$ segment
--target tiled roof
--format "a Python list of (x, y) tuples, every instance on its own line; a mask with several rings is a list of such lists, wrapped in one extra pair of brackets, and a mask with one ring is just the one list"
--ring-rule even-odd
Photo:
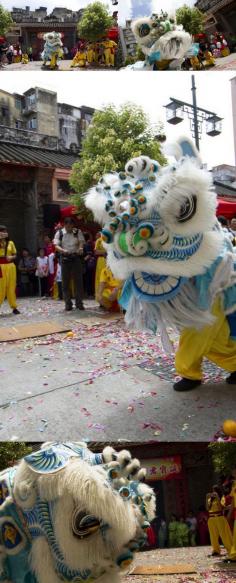
[(37, 148), (30, 147), (22, 145), (0, 142), (0, 163), (7, 163), (37, 167), (60, 168), (69, 168), (77, 161), (79, 156), (71, 153), (67, 153)]

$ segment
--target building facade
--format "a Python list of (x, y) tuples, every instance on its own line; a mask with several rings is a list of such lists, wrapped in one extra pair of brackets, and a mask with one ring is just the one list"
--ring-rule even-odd
[(60, 208), (69, 205), (72, 192), (69, 181), (72, 164), (79, 159), (81, 146), (88, 127), (91, 122), (94, 110), (85, 106), (77, 107), (58, 103), (56, 93), (36, 87), (28, 89), (23, 95), (17, 94), (11, 94), (0, 90), (0, 210), (1, 222), (6, 223), (12, 236), (16, 243), (18, 250), (25, 246), (29, 247), (32, 251), (36, 251), (44, 230), (50, 231), (60, 218)]
[(195, 6), (205, 14), (205, 23), (204, 27), (207, 32), (212, 33), (216, 32), (216, 31), (224, 33), (228, 38), (232, 35), (236, 35), (236, 5), (235, 0), (197, 0)]
[(31, 46), (34, 59), (38, 60), (43, 49), (44, 44), (43, 37), (45, 33), (54, 30), (61, 33), (62, 37), (63, 45), (67, 47), (69, 51), (76, 45), (77, 39), (77, 26), (84, 10), (73, 11), (65, 7), (57, 7), (48, 15), (46, 7), (40, 7), (32, 11), (28, 5), (24, 8), (19, 8), (13, 7), (11, 14), (14, 24), (6, 35), (9, 42), (17, 43), (21, 44), (23, 48), (27, 49)]
[(134, 57), (136, 55), (137, 49), (137, 43), (131, 28), (131, 25), (132, 21), (127, 19), (125, 27), (120, 27), (119, 32), (120, 41), (122, 49), (123, 57), (124, 60), (130, 57)]
[(27, 142), (30, 138), (30, 143), (35, 145), (38, 140), (41, 145), (51, 143), (53, 138), (58, 139), (57, 144), (60, 150), (69, 150), (75, 153), (80, 151), (82, 143), (92, 119), (94, 113), (94, 109), (86, 106), (79, 107), (58, 103), (56, 92), (51, 91), (37, 87), (28, 89), (23, 95), (8, 93), (0, 89), (0, 129), (6, 136), (6, 131), (10, 132), (9, 128), (22, 129), (21, 133), (14, 134), (14, 139), (19, 139), (19, 135), (24, 143), (24, 130), (28, 130), (27, 137)]

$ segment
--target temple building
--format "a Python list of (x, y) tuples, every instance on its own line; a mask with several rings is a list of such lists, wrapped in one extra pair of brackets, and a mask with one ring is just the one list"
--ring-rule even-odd
[(235, 0), (197, 0), (195, 6), (205, 14), (205, 22), (204, 27), (206, 32), (213, 33), (217, 31), (225, 34), (228, 39), (231, 34), (235, 36), (236, 26), (236, 5)]

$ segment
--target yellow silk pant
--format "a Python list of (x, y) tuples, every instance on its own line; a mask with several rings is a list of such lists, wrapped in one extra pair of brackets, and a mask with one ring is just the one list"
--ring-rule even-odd
[(234, 524), (233, 537), (232, 545), (231, 549), (229, 553), (229, 558), (232, 560), (236, 561), (236, 520), (234, 520)]
[(232, 546), (232, 533), (229, 524), (227, 520), (224, 516), (218, 516), (216, 517), (210, 517), (208, 521), (208, 526), (210, 537), (213, 552), (220, 553), (220, 549), (219, 538), (220, 537), (224, 546), (229, 554)]
[(112, 53), (110, 48), (106, 48), (108, 49), (104, 49), (105, 61), (106, 65), (110, 65), (114, 66), (115, 58), (115, 57), (114, 53)]
[(1, 270), (2, 274), (2, 277), (0, 277), (0, 306), (3, 302), (7, 298), (9, 304), (12, 309), (14, 309), (17, 307), (16, 296), (16, 267), (14, 263), (10, 263), (8, 264), (4, 264), (0, 265)]
[(175, 365), (177, 374), (183, 377), (193, 380), (201, 380), (202, 376), (202, 362), (204, 357), (213, 362), (220, 367), (228, 371), (232, 372), (236, 371), (236, 342), (230, 338), (230, 330), (228, 322), (222, 310), (220, 298), (213, 305), (212, 314), (217, 317), (214, 324), (205, 326), (202, 330), (197, 330), (193, 328), (186, 329), (181, 333), (178, 348), (175, 359)]

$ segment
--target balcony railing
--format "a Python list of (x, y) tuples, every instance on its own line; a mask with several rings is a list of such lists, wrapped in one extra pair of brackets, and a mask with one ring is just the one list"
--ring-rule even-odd
[(2, 141), (15, 144), (19, 144), (54, 150), (62, 149), (58, 138), (53, 136), (48, 136), (44, 134), (40, 134), (35, 131), (9, 127), (4, 125), (0, 125), (0, 141)]
[(217, 9), (226, 6), (232, 2), (232, 0), (198, 0), (197, 5), (197, 7), (205, 12), (210, 11), (214, 12)]

